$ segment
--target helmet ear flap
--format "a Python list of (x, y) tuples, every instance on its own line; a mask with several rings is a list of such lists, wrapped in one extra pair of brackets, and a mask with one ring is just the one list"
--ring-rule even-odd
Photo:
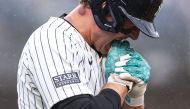
[(114, 21), (116, 20), (111, 21), (108, 19), (107, 18), (110, 14), (111, 16), (111, 12), (110, 7), (107, 1), (108, 0), (89, 0), (89, 4), (92, 11), (92, 13), (94, 17), (96, 23), (99, 27), (100, 28), (103, 30), (111, 32), (117, 32), (115, 27), (116, 27), (117, 22)]
[(110, 13), (109, 10), (108, 5), (106, 3), (105, 6), (102, 7), (102, 15), (108, 15)]

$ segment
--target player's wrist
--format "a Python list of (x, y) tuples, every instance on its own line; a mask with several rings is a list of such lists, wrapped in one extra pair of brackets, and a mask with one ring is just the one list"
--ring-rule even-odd
[(134, 107), (140, 106), (144, 105), (144, 95), (141, 96), (136, 98), (134, 98), (127, 96), (126, 97), (125, 101), (129, 106)]

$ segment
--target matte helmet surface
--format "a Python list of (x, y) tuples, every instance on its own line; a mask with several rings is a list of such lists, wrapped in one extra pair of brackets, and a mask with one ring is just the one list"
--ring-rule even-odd
[[(91, 7), (94, 18), (98, 26), (102, 29), (106, 31), (114, 32), (118, 32), (127, 33), (128, 30), (123, 28), (122, 25), (127, 17), (138, 29), (146, 35), (150, 37), (159, 37), (159, 35), (154, 26), (154, 19), (159, 10), (163, 0), (89, 0), (90, 7)], [(107, 21), (104, 16), (105, 16), (106, 12), (108, 12), (111, 14), (113, 21)]]

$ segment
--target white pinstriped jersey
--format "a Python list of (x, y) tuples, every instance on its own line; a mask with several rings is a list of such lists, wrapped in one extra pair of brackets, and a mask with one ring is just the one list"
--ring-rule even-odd
[(48, 22), (43, 25), (33, 32), (26, 44), (23, 50), (18, 67), (18, 78), (17, 82), (18, 102), (19, 109), (49, 109), (55, 104), (60, 101), (72, 96), (82, 94), (89, 94), (94, 95), (98, 94), (102, 87), (105, 82), (104, 74), (101, 67), (101, 59), (98, 55), (85, 41), (78, 31), (73, 27), (66, 21), (60, 18), (51, 17)]

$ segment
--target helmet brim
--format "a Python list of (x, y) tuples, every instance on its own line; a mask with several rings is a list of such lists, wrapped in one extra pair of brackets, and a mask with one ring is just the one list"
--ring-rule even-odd
[(145, 20), (134, 17), (129, 14), (121, 8), (126, 17), (138, 28), (139, 28), (141, 32), (142, 32), (146, 35), (153, 38), (158, 38), (159, 36), (158, 32), (156, 30), (153, 22), (149, 22)]

